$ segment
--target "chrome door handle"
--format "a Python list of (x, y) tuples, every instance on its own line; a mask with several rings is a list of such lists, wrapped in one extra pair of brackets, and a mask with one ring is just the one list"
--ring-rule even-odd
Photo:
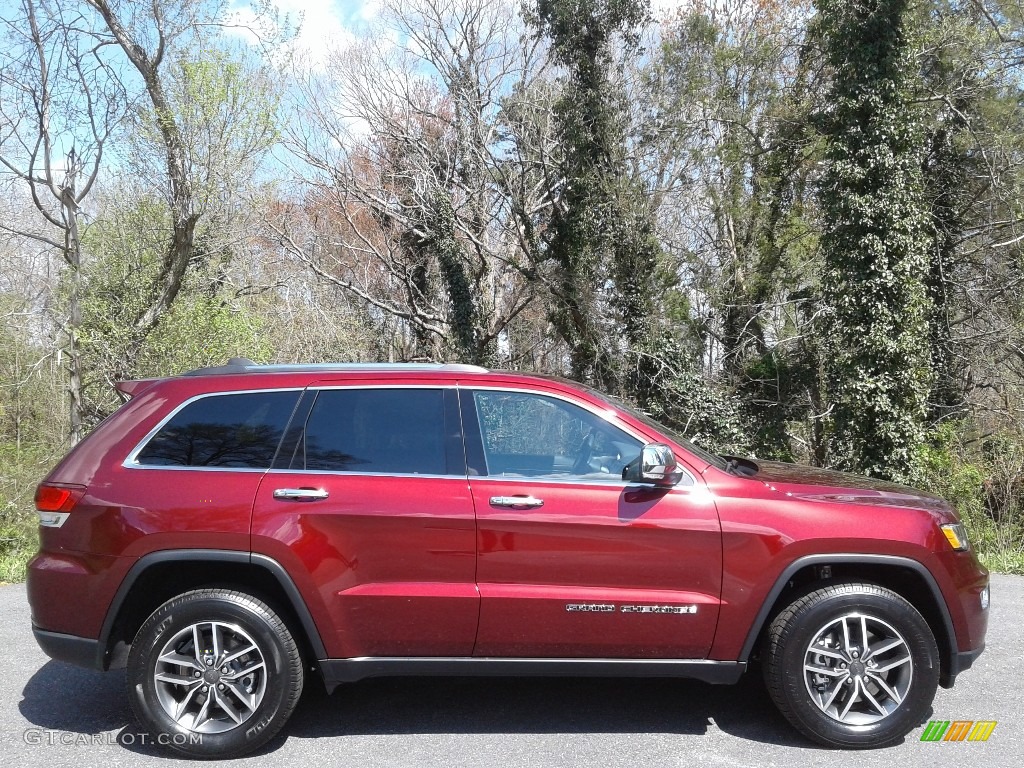
[(308, 488), (280, 488), (274, 490), (273, 495), (275, 499), (303, 501), (312, 501), (326, 499), (329, 495), (328, 491), (320, 489)]
[(535, 508), (543, 506), (544, 500), (529, 496), (494, 496), (489, 499), (492, 506), (507, 507)]

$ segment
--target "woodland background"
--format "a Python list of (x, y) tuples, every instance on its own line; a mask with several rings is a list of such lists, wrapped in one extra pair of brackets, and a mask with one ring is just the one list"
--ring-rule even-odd
[(568, 376), (622, 396), (712, 450), (835, 467), (909, 482), (942, 493), (956, 504), (989, 566), (1024, 573), (1024, 11), (1019, 0), (688, 0), (649, 7), (640, 0), (394, 0), (327, 53), (314, 55), (297, 45), (304, 19), (264, 4), (243, 8), (206, 0), (8, 0), (0, 5), (0, 580), (18, 580), (36, 545), (33, 486), (68, 448), (121, 402), (111, 384), (120, 379), (171, 375), (239, 355), (262, 361), (455, 361)]

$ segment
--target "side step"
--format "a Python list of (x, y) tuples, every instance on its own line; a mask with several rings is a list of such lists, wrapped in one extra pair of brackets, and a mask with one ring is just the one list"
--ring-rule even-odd
[(490, 676), (516, 677), (531, 676), (592, 677), (674, 677), (695, 679), (714, 684), (732, 684), (737, 682), (747, 667), (746, 662), (732, 661), (662, 659), (581, 659), (444, 657), (361, 657), (348, 659), (330, 659), (318, 661), (329, 691), (338, 685), (372, 677), (395, 676)]

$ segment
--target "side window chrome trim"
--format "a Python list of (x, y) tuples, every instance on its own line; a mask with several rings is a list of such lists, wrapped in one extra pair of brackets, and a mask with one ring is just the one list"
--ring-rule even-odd
[[(484, 385), (475, 385), (468, 382), (460, 384), (460, 389), (470, 395), (471, 406), (476, 409), (475, 399), (472, 395), (473, 391), (490, 391), (536, 395), (560, 400), (580, 408), (633, 438), (640, 441), (642, 445), (648, 443), (649, 439), (621, 420), (615, 412), (608, 409), (599, 409), (588, 402), (574, 399), (558, 392), (517, 387), (500, 387)], [(495, 480), (530, 482), (578, 483), (590, 486), (597, 484), (607, 484), (619, 487), (627, 487), (634, 484), (622, 482), (617, 484), (604, 481), (566, 480), (535, 479), (527, 477), (519, 478), (511, 478), (488, 474), (474, 477)], [(683, 472), (690, 482), (685, 484), (680, 483), (675, 486), (684, 488), (698, 486), (694, 475), (686, 466), (680, 466)]]
[(186, 399), (168, 413), (133, 449), (122, 463), (122, 467), (127, 469), (160, 470), (214, 471), (225, 472), (266, 472), (268, 469), (195, 466), (165, 465), (145, 465), (138, 462), (138, 456), (153, 438), (181, 411), (193, 403), (206, 398), (251, 394), (282, 392), (304, 392), (306, 387), (284, 387), (282, 388), (264, 388), (237, 390), (226, 390), (199, 394)]
[(267, 469), (244, 467), (215, 467), (199, 465), (192, 466), (174, 465), (161, 465), (157, 464), (149, 465), (136, 463), (131, 465), (126, 462), (121, 467), (132, 470), (141, 470), (182, 471), (221, 472), (244, 473), (257, 473), (262, 474), (268, 471)]
[(405, 473), (373, 472), (359, 472), (339, 470), (328, 470), (278, 469), (269, 469), (266, 473), (276, 475), (301, 475), (305, 476), (314, 475), (369, 477), (408, 478), (459, 480), (463, 481), (467, 480), (467, 475), (448, 475)]

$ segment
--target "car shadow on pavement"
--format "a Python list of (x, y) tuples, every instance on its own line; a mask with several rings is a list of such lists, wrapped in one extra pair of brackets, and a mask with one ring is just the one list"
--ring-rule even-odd
[(393, 678), (369, 680), (337, 688), (329, 697), (319, 688), (305, 694), (287, 730), (295, 738), (317, 738), (346, 735), (477, 733), (660, 733), (702, 736), (712, 722), (721, 730), (738, 738), (787, 746), (815, 747), (792, 729), (773, 706), (760, 680), (748, 674), (735, 686), (715, 686), (690, 680), (578, 678)]
[(97, 734), (135, 723), (125, 691), (125, 680), (123, 670), (104, 673), (49, 660), (29, 680), (23, 689), (19, 709), (24, 718), (38, 728), (81, 734)]
[[(663, 679), (545, 678), (393, 678), (371, 679), (340, 687), (329, 697), (318, 683), (312, 681), (284, 732), (256, 754), (274, 752), (289, 738), (323, 738), (349, 735), (523, 733), (661, 733), (703, 736), (712, 722), (723, 732), (742, 739), (785, 746), (815, 747), (791, 728), (773, 706), (758, 676), (749, 673), (735, 686), (714, 686), (695, 681)], [(139, 728), (128, 704), (123, 671), (101, 673), (49, 661), (27, 682), (19, 708), (23, 716), (36, 727), (77, 734), (96, 734), (118, 730), (118, 741), (126, 750), (149, 755), (167, 754), (137, 737)]]

